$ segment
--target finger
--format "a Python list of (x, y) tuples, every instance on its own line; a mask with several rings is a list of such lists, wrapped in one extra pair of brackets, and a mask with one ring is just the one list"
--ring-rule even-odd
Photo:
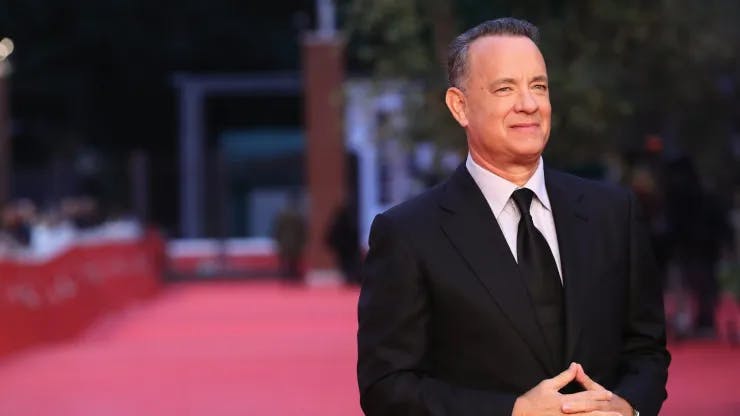
[(576, 393), (562, 395), (562, 402), (565, 403), (572, 401), (608, 401), (612, 399), (613, 393), (607, 390), (604, 389), (600, 390), (594, 390), (584, 391)]
[(597, 411), (604, 409), (603, 402), (583, 401), (579, 401), (577, 402), (572, 402), (564, 404), (561, 408), (562, 413), (567, 414), (580, 414)]
[(560, 390), (568, 384), (575, 379), (577, 372), (577, 363), (572, 363), (567, 369), (556, 376), (548, 380), (552, 386), (556, 390)]
[(605, 390), (602, 386), (591, 379), (585, 372), (582, 366), (579, 363), (577, 366), (576, 381), (582, 385), (586, 390)]
[(600, 410), (605, 410), (610, 408), (610, 402), (607, 400), (600, 400), (584, 399), (574, 400), (570, 399), (563, 403), (561, 407), (561, 412), (568, 414), (588, 412)]

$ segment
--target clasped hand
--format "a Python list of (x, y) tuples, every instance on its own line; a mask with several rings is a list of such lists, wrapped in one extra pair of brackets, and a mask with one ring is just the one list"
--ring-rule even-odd
[[(567, 369), (553, 378), (544, 380), (516, 400), (512, 414), (514, 416), (542, 416), (575, 414), (579, 416), (632, 416), (632, 406), (622, 398), (606, 389), (594, 381), (587, 375), (580, 364), (572, 363)], [(585, 391), (572, 394), (563, 394), (558, 391), (574, 380), (583, 386)]]

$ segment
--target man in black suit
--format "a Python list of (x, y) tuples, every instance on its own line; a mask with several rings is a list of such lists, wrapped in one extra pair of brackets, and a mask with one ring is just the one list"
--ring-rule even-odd
[(448, 88), (445, 100), (451, 114), (466, 131), (469, 152), (467, 161), (444, 183), (376, 217), (371, 229), (369, 250), (362, 272), (363, 284), (359, 302), (358, 375), (362, 408), (368, 416), (414, 415), (455, 416), (490, 415), (656, 415), (666, 397), (665, 386), (670, 358), (666, 350), (661, 292), (643, 220), (632, 193), (615, 186), (586, 180), (545, 168), (541, 156), (549, 137), (551, 113), (546, 65), (537, 45), (538, 30), (523, 20), (505, 18), (485, 22), (457, 37), (450, 46)]

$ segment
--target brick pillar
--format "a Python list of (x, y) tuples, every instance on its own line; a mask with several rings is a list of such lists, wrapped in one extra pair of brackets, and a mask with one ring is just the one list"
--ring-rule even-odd
[(306, 140), (306, 170), (308, 197), (308, 225), (309, 237), (306, 253), (307, 277), (308, 283), (317, 282), (333, 281), (340, 277), (332, 254), (325, 243), (325, 236), (335, 211), (345, 199), (345, 152), (342, 123), (344, 67), (343, 56), (344, 41), (337, 36), (321, 36), (312, 34), (305, 37), (303, 43), (303, 73), (305, 89), (304, 105)]
[(10, 120), (8, 79), (10, 71), (8, 61), (0, 60), (0, 205), (9, 200), (11, 191), (12, 157), (11, 153), (12, 149), (10, 139)]

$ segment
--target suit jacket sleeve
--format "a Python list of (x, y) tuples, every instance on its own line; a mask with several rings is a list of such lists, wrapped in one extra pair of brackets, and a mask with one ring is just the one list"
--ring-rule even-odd
[(516, 396), (510, 393), (466, 388), (443, 381), (431, 374), (428, 359), (430, 315), (430, 298), (425, 286), (425, 278), (421, 263), (408, 241), (390, 217), (381, 214), (374, 220), (371, 230), (369, 251), (362, 271), (363, 283), (358, 309), (359, 324), (358, 337), (358, 379), (363, 410), (367, 416), (408, 416), (423, 415), (444, 416), (511, 415)]
[(624, 341), (620, 365), (622, 377), (614, 391), (633, 405), (643, 416), (656, 415), (667, 395), (665, 388), (670, 357), (665, 346), (665, 322), (660, 281), (649, 242), (645, 218), (639, 208), (634, 196), (630, 192), (629, 201), (629, 285), (626, 324), (624, 328)]

